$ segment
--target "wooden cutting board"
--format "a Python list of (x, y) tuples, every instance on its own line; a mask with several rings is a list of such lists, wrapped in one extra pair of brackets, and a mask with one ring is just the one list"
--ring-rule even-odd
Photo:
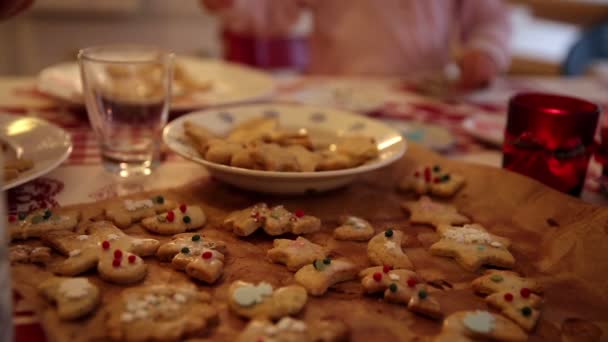
[[(331, 247), (332, 255), (350, 258), (362, 268), (368, 266), (366, 243), (337, 241), (332, 238), (332, 231), (338, 224), (339, 216), (346, 214), (360, 216), (372, 222), (378, 233), (389, 227), (403, 231), (408, 237), (406, 250), (418, 273), (428, 279), (441, 279), (450, 284), (435, 293), (446, 315), (458, 310), (487, 309), (484, 299), (472, 293), (469, 282), (480, 274), (465, 271), (451, 259), (431, 256), (427, 253), (428, 246), (439, 238), (431, 227), (410, 224), (407, 214), (400, 207), (400, 202), (415, 196), (396, 191), (396, 184), (406, 172), (419, 163), (441, 165), (466, 176), (468, 185), (450, 201), (462, 212), (493, 233), (513, 240), (511, 251), (517, 261), (516, 270), (530, 277), (537, 277), (545, 287), (544, 306), (539, 323), (530, 337), (531, 341), (559, 341), (561, 335), (574, 334), (580, 337), (584, 330), (596, 335), (596, 340), (608, 340), (608, 208), (594, 206), (555, 191), (527, 178), (504, 170), (447, 160), (427, 150), (412, 144), (403, 159), (394, 165), (365, 176), (350, 187), (323, 194), (282, 198), (244, 192), (209, 180), (162, 192), (168, 198), (181, 202), (202, 205), (210, 220), (202, 231), (203, 235), (224, 239), (228, 245), (227, 262), (223, 277), (213, 286), (196, 283), (201, 290), (211, 293), (220, 312), (219, 323), (203, 336), (197, 336), (202, 340), (231, 341), (247, 323), (228, 311), (225, 303), (228, 285), (235, 280), (267, 281), (276, 287), (294, 282), (292, 273), (283, 266), (267, 262), (265, 255), (274, 239), (259, 232), (247, 238), (239, 238), (221, 229), (220, 224), (229, 211), (241, 209), (260, 201), (284, 205), (291, 210), (302, 209), (305, 213), (320, 217), (324, 223), (322, 231), (306, 237), (314, 242)], [(320, 298), (310, 298), (304, 312), (297, 316), (303, 320), (328, 317), (344, 320), (350, 327), (353, 341), (376, 341), (410, 340), (420, 336), (432, 336), (439, 332), (441, 323), (413, 315), (402, 306), (386, 303), (377, 297), (364, 296), (358, 280), (340, 284)], [(86, 275), (102, 289), (103, 304), (91, 317), (75, 322), (60, 322), (53, 309), (36, 294), (35, 285), (52, 274), (40, 266), (20, 264), (12, 266), (13, 284), (37, 309), (50, 341), (106, 341), (104, 304), (113, 301), (124, 287), (102, 282), (93, 271)], [(142, 284), (192, 283), (187, 276), (152, 258), (146, 258), (150, 273)], [(168, 237), (153, 236), (136, 225), (126, 230), (128, 234), (168, 241)], [(80, 209), (87, 215), (101, 210), (105, 202), (62, 209)], [(33, 240), (26, 243), (36, 245), (41, 242)], [(61, 261), (63, 257), (56, 255), (54, 261)]]

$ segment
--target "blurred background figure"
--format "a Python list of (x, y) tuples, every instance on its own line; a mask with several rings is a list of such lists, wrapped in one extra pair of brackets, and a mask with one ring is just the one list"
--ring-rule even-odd
[(221, 19), (225, 39), (235, 35), (267, 38), (292, 36), (302, 16), (311, 13), (314, 22), (310, 40), (310, 64), (308, 70), (313, 73), (326, 74), (390, 76), (417, 76), (441, 73), (449, 63), (456, 62), (460, 67), (460, 87), (469, 89), (485, 86), (499, 73), (507, 69), (509, 62), (508, 44), (510, 35), (508, 10), (501, 0), (387, 0), (381, 1), (361, 0), (202, 0), (206, 8), (218, 14)]

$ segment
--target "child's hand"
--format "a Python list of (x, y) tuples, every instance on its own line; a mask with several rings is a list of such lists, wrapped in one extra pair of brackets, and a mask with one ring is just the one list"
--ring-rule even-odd
[(480, 50), (472, 49), (464, 53), (459, 63), (461, 72), (460, 79), (458, 86), (460, 89), (467, 90), (471, 90), (479, 88), (487, 87), (497, 74), (497, 66), (493, 59), (486, 53)]

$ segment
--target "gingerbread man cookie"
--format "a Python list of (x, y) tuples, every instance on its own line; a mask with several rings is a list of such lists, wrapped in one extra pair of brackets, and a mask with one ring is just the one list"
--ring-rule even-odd
[(29, 263), (46, 264), (50, 260), (51, 256), (51, 252), (50, 248), (46, 247), (34, 247), (26, 245), (16, 245), (9, 248), (9, 260), (11, 264), (16, 263)]
[(309, 323), (289, 317), (284, 317), (275, 324), (266, 320), (254, 320), (250, 322), (236, 340), (238, 342), (282, 341), (291, 342), (336, 342), (347, 341), (349, 336), (349, 328), (342, 322), (334, 320), (317, 320)]
[(518, 326), (506, 318), (496, 314), (486, 311), (476, 310), (478, 311), (461, 311), (453, 313), (444, 320), (442, 329), (440, 334), (435, 337), (434, 342), (440, 342), (479, 341), (494, 341), (515, 342), (527, 340), (527, 334)]
[(302, 237), (298, 237), (296, 240), (282, 239), (275, 239), (273, 242), (273, 248), (267, 251), (267, 255), (270, 260), (276, 263), (285, 264), (290, 271), (296, 271), (305, 265), (309, 264), (318, 259), (323, 259), (326, 255), (325, 248)]
[(120, 284), (128, 284), (141, 281), (146, 275), (148, 269), (140, 256), (146, 256), (153, 255), (159, 247), (159, 241), (152, 239), (142, 239), (130, 237), (109, 222), (105, 221), (98, 221), (90, 224), (85, 230), (85, 234), (80, 235), (72, 232), (52, 232), (42, 238), (55, 249), (68, 257), (55, 268), (55, 273), (68, 276), (75, 276), (96, 267), (101, 278), (107, 281)]
[(439, 319), (443, 317), (443, 313), (437, 300), (430, 295), (426, 287), (420, 282), (420, 278), (413, 271), (402, 269), (393, 269), (389, 266), (377, 266), (365, 269), (359, 273), (364, 291), (369, 294), (384, 292), (384, 299), (390, 302), (407, 305), (408, 309), (413, 312), (435, 319)]
[(52, 277), (39, 284), (39, 290), (46, 299), (56, 304), (57, 308), (57, 313), (60, 319), (67, 320), (71, 320), (79, 318), (86, 315), (94, 310), (99, 303), (100, 295), (100, 291), (95, 285), (91, 284), (87, 278), (70, 278)]
[(74, 212), (62, 214), (58, 214), (49, 209), (43, 209), (32, 212), (28, 215), (24, 213), (20, 213), (17, 215), (8, 215), (8, 229), (11, 239), (18, 239), (39, 238), (48, 232), (62, 230), (71, 231), (75, 229), (79, 221), (80, 215)]
[(338, 283), (354, 279), (357, 274), (357, 269), (355, 265), (349, 261), (340, 259), (334, 260), (330, 258), (316, 259), (312, 264), (307, 265), (303, 267), (295, 273), (295, 281), (307, 289), (309, 294), (316, 296), (322, 295), (332, 286)]
[(341, 226), (337, 227), (334, 231), (334, 238), (338, 240), (365, 241), (367, 241), (374, 236), (375, 231), (372, 225), (367, 221), (361, 218), (353, 216), (346, 216), (341, 219)]
[(142, 224), (144, 228), (151, 232), (164, 235), (172, 235), (198, 229), (204, 226), (207, 220), (206, 216), (202, 209), (198, 206), (189, 206), (182, 203), (179, 207), (164, 213), (143, 219)]
[(465, 269), (471, 271), (475, 271), (483, 265), (491, 265), (499, 267), (510, 268), (514, 266), (515, 262), (514, 258), (508, 250), (511, 240), (494, 235), (487, 232), (484, 227), (478, 224), (470, 224), (462, 227), (445, 226), (441, 226), (437, 229), (442, 238), (430, 247), (430, 254), (440, 256), (452, 257)]
[(112, 221), (120, 228), (126, 228), (133, 224), (138, 222), (144, 218), (153, 216), (159, 213), (167, 211), (176, 206), (172, 201), (166, 200), (162, 195), (158, 195), (151, 198), (127, 199), (114, 201), (105, 208), (105, 216)]
[(515, 272), (502, 270), (487, 270), (484, 275), (472, 281), (472, 287), (475, 292), (482, 294), (489, 294), (506, 291), (515, 291), (522, 288), (529, 288), (533, 293), (540, 294), (543, 292), (542, 286), (535, 280), (522, 277)]
[(401, 204), (402, 208), (410, 213), (410, 220), (412, 223), (427, 224), (436, 227), (443, 224), (458, 225), (464, 224), (470, 222), (469, 218), (459, 213), (457, 209), (451, 205), (435, 202), (427, 196), (423, 196), (417, 201), (408, 201)]
[(535, 294), (528, 288), (522, 288), (517, 291), (505, 291), (492, 294), (486, 297), (486, 302), (490, 305), (501, 310), (502, 314), (511, 319), (525, 330), (529, 332), (533, 329), (540, 315), (540, 308), (542, 301), (541, 297), (540, 297)]
[(225, 220), (223, 226), (232, 231), (239, 236), (247, 236), (252, 234), (259, 228), (263, 229), (267, 234), (275, 236), (287, 233), (292, 233), (298, 235), (316, 232), (320, 230), (321, 226), (321, 221), (316, 217), (305, 215), (300, 209), (294, 213), (289, 212), (282, 206), (278, 206), (270, 208), (264, 203), (260, 203), (251, 207), (231, 213)]
[(156, 341), (181, 341), (188, 337), (201, 332), (207, 327), (211, 321), (217, 319), (217, 312), (210, 304), (210, 296), (193, 288), (168, 285), (157, 285), (127, 289), (122, 292), (119, 300), (110, 304), (107, 326), (110, 337), (114, 340), (133, 342)]
[(399, 185), (399, 189), (406, 191), (413, 191), (420, 195), (429, 194), (442, 197), (451, 197), (464, 186), (465, 180), (463, 176), (458, 174), (448, 172), (439, 165), (435, 165), (433, 166), (426, 166), (418, 167), (412, 174), (405, 177)]
[(369, 241), (367, 249), (368, 256), (373, 265), (387, 265), (396, 268), (412, 269), (413, 266), (407, 255), (403, 250), (401, 246), (404, 239), (404, 235), (401, 231), (390, 229), (378, 234)]
[(308, 297), (306, 291), (303, 287), (296, 285), (292, 285), (279, 288), (275, 290), (269, 283), (263, 282), (256, 284), (240, 281), (233, 282), (229, 289), (229, 306), (237, 315), (249, 318), (268, 319), (277, 319), (300, 312), (307, 302)]
[(180, 271), (184, 271), (191, 277), (210, 284), (218, 280), (222, 274), (224, 265), (224, 255), (227, 250), (224, 242), (212, 240), (201, 236), (197, 234), (187, 233), (183, 233), (174, 236), (171, 241), (160, 246), (157, 252), (157, 256), (162, 260), (171, 260), (173, 267)]

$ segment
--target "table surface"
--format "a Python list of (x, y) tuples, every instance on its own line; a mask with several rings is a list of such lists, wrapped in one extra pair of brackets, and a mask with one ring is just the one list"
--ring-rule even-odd
[[(58, 168), (42, 177), (8, 191), (8, 211), (24, 211), (43, 207), (67, 205), (88, 202), (150, 190), (174, 187), (208, 176), (204, 168), (181, 158), (166, 150), (161, 164), (151, 176), (134, 179), (126, 179), (109, 175), (100, 164), (99, 151), (84, 110), (69, 106), (36, 91), (36, 79), (31, 77), (0, 77), (0, 113), (41, 117), (60, 126), (70, 133), (74, 146), (73, 152), (68, 160)], [(593, 78), (539, 78), (522, 77), (500, 79), (490, 88), (457, 100), (445, 100), (415, 94), (403, 89), (373, 112), (376, 117), (437, 125), (447, 128), (456, 138), (452, 147), (442, 153), (452, 158), (499, 167), (502, 155), (498, 148), (484, 144), (467, 135), (461, 126), (462, 121), (474, 113), (482, 113), (490, 115), (505, 115), (507, 99), (516, 92), (533, 90), (555, 92), (584, 97), (602, 104), (608, 104), (608, 84)], [(289, 76), (291, 77), (278, 77), (278, 89), (269, 100), (292, 101), (304, 91), (313, 90), (337, 79)], [(32, 312), (16, 293), (15, 304), (17, 341), (37, 341), (45, 340)], [(601, 168), (596, 162), (591, 163), (582, 200), (602, 205), (608, 203), (608, 198), (598, 193), (599, 187), (597, 181)], [(377, 81), (381, 85), (386, 83)]]

